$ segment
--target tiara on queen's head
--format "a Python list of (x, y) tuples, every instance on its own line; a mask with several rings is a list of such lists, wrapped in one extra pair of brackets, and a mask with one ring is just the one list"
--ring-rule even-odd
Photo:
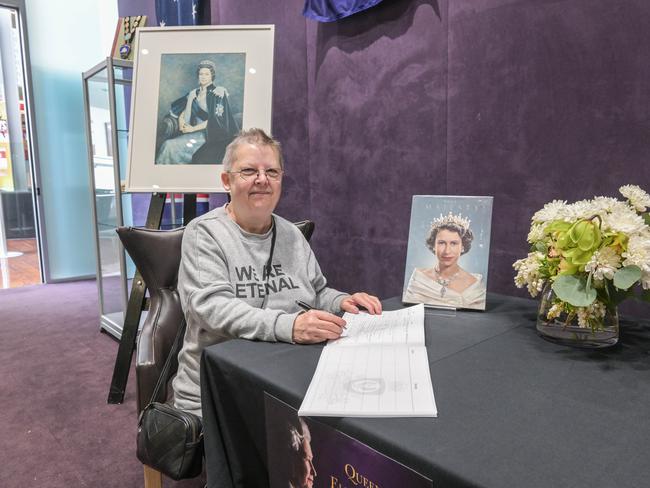
[(210, 67), (214, 70), (216, 71), (216, 65), (213, 61), (207, 60), (202, 60), (199, 64), (199, 66), (204, 67)]
[(461, 229), (462, 229), (463, 234), (466, 233), (469, 228), (471, 221), (470, 219), (462, 217), (462, 214), (454, 215), (450, 212), (445, 216), (442, 214), (431, 222), (431, 230), (439, 228), (445, 225), (452, 225)]

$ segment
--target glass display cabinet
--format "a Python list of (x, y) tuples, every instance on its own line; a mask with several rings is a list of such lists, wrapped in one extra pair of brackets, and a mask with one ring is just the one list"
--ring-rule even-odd
[(132, 195), (121, 193), (121, 182), (126, 176), (129, 113), (133, 69), (132, 62), (108, 58), (83, 74), (84, 99), (90, 180), (92, 192), (92, 208), (96, 249), (96, 273), (99, 297), (100, 328), (116, 338), (121, 338), (130, 285), (135, 271), (134, 265), (125, 253), (115, 230), (120, 225), (144, 225), (134, 220)]

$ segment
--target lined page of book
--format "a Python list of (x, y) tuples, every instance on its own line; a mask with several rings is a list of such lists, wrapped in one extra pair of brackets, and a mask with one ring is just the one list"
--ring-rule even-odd
[(424, 305), (418, 305), (394, 311), (388, 311), (378, 315), (363, 313), (354, 314), (346, 313), (342, 316), (346, 323), (346, 328), (339, 339), (328, 341), (329, 346), (341, 346), (363, 344), (401, 344), (424, 345)]

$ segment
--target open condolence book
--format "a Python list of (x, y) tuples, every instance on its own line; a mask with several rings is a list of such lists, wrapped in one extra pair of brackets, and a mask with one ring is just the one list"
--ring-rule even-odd
[(437, 410), (431, 381), (424, 337), (424, 308), (422, 304), (400, 310), (384, 312), (380, 315), (346, 313), (343, 317), (348, 324), (343, 337), (329, 343), (323, 350), (318, 365), (299, 411), (299, 416), (422, 417), (437, 417)]

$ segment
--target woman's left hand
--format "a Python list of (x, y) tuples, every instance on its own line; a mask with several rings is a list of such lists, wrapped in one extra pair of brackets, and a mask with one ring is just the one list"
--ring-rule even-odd
[(342, 301), (340, 306), (342, 311), (353, 313), (359, 313), (360, 307), (364, 309), (369, 313), (374, 315), (382, 313), (382, 308), (380, 300), (376, 297), (363, 292), (359, 292), (353, 294)]

